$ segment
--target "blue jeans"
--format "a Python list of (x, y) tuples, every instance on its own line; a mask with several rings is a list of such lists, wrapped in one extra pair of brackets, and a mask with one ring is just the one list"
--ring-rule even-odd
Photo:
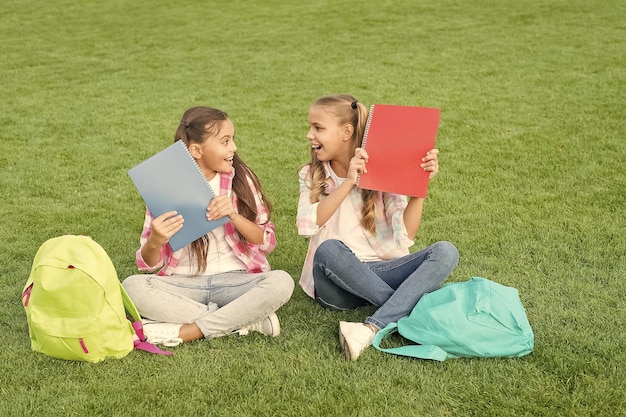
[(337, 311), (348, 310), (361, 306), (371, 304), (380, 308), (371, 316), (364, 320), (379, 329), (409, 314), (422, 296), (439, 288), (457, 265), (459, 256), (458, 251), (454, 245), (444, 241), (438, 242), (424, 249), (402, 257), (385, 261), (361, 262), (350, 249), (342, 241), (331, 239), (320, 244), (314, 256), (313, 274), (315, 293), (315, 298), (319, 304), (326, 308)]
[(199, 276), (174, 275), (170, 276), (145, 275), (133, 275), (123, 281), (123, 285), (142, 317), (162, 322), (177, 323), (195, 323), (206, 338), (224, 336), (247, 325), (257, 322), (267, 317), (288, 301), (293, 292), (294, 286), (293, 278), (286, 271), (276, 270), (251, 275), (245, 271), (235, 271), (213, 275)]

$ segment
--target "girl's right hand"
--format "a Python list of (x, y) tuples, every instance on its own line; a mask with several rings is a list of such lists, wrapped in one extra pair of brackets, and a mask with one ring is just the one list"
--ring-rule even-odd
[(150, 239), (154, 245), (162, 246), (168, 243), (169, 239), (183, 227), (184, 220), (182, 215), (178, 215), (176, 211), (171, 211), (162, 214), (159, 216), (153, 219), (151, 226), (152, 226), (152, 232), (150, 236)]
[(366, 165), (369, 157), (366, 151), (362, 148), (358, 148), (355, 150), (355, 154), (350, 161), (347, 176), (347, 180), (354, 184), (356, 184), (358, 180), (359, 174), (367, 172)]

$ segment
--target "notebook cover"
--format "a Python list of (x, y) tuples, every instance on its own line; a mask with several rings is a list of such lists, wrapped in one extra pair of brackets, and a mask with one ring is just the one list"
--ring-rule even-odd
[(209, 203), (215, 195), (195, 161), (189, 153), (183, 141), (177, 141), (168, 147), (129, 170), (128, 173), (153, 216), (157, 217), (166, 212), (174, 210), (184, 217), (184, 227), (170, 238), (169, 244), (175, 252), (227, 221), (226, 217), (217, 220), (209, 221), (206, 217), (206, 210)]
[(410, 106), (376, 104), (371, 106), (366, 129), (364, 136), (363, 147), (368, 154), (369, 159), (366, 165), (367, 172), (360, 174), (358, 186), (362, 188), (417, 197), (426, 197), (430, 173), (420, 168), (421, 160), (428, 151), (434, 148), (436, 136), (440, 119), (440, 109)]

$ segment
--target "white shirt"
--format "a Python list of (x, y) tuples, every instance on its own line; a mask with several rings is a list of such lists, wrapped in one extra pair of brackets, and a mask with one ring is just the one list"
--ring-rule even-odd
[[(246, 266), (235, 254), (225, 240), (224, 226), (222, 225), (209, 232), (209, 242), (207, 258), (207, 265), (205, 270), (201, 271), (199, 275), (210, 275), (237, 270), (246, 270)], [(191, 275), (196, 275), (196, 270), (195, 265), (192, 261), (188, 248), (182, 252), (184, 253), (180, 258), (179, 262), (173, 272), (174, 274)], [(219, 190), (220, 180), (221, 175), (218, 173), (208, 182), (213, 190)]]
[[(366, 236), (360, 223), (361, 215), (360, 211), (356, 209), (350, 198), (345, 198), (337, 209), (335, 213), (328, 221), (333, 223), (333, 228), (334, 232), (327, 238), (341, 240), (352, 250), (359, 260), (364, 261), (377, 261), (381, 259), (370, 244)], [(330, 169), (331, 178), (338, 188), (345, 180), (345, 178), (340, 178)], [(358, 192), (355, 189), (350, 192)]]

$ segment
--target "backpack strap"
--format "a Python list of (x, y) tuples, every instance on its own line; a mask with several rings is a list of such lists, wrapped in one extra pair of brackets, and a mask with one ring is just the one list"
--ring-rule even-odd
[(409, 345), (393, 348), (382, 348), (380, 345), (384, 339), (393, 333), (397, 332), (398, 327), (397, 323), (390, 323), (384, 328), (378, 331), (374, 337), (372, 344), (375, 348), (381, 351), (397, 355), (413, 357), (421, 359), (428, 359), (440, 361), (456, 357), (448, 353), (439, 347), (434, 345)]
[(143, 330), (143, 324), (141, 320), (141, 317), (136, 307), (128, 295), (124, 288), (120, 282), (120, 290), (124, 306), (136, 335), (138, 339), (134, 339), (134, 348), (140, 350), (155, 354), (166, 355), (168, 356), (174, 353), (171, 351), (164, 351), (155, 345), (148, 342)]
[(122, 299), (124, 307), (128, 315), (132, 322), (141, 321), (141, 317), (136, 307), (120, 282), (119, 286)]
[(131, 323), (135, 330), (136, 334), (139, 338), (139, 340), (134, 340), (134, 345), (135, 349), (144, 351), (155, 354), (166, 355), (168, 356), (174, 353), (171, 351), (164, 351), (155, 345), (148, 342), (147, 341), (143, 332), (143, 325), (140, 319)]

